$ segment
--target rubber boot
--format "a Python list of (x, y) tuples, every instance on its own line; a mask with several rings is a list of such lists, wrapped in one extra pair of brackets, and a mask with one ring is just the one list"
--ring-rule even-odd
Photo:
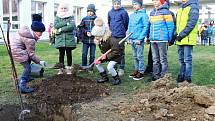
[(100, 74), (102, 78), (98, 80), (97, 79), (97, 83), (102, 83), (110, 81), (109, 80), (108, 76), (105, 70), (104, 72), (100, 73)]
[(117, 85), (121, 83), (121, 80), (118, 74), (115, 76), (113, 76), (112, 84), (115, 85)]
[(58, 72), (58, 76), (59, 75), (64, 73), (64, 68), (60, 68)]
[(20, 80), (19, 85), (19, 89), (21, 93), (31, 93), (35, 90), (34, 89), (26, 86), (26, 81), (24, 80)]
[(70, 66), (68, 66), (67, 65), (66, 70), (67, 75), (71, 75), (72, 73), (72, 67)]

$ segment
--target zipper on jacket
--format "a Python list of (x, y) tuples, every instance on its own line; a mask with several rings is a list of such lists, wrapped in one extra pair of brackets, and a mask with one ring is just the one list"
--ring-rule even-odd
[[(178, 32), (180, 30), (179, 28), (181, 24), (181, 18), (183, 17), (181, 17), (184, 10), (182, 7), (182, 11), (180, 16), (180, 20), (178, 28)], [(178, 34), (179, 34), (180, 33), (178, 33)]]
[(160, 40), (162, 40), (162, 29), (160, 27)]
[[(154, 24), (153, 22), (152, 29), (152, 38), (154, 41)], [(158, 15), (157, 14), (157, 11), (156, 9), (154, 16)]]
[(190, 35), (188, 35), (188, 44), (190, 41)]
[[(91, 21), (92, 22), (90, 19), (90, 32), (91, 34), (92, 25)], [(91, 37), (89, 37), (89, 43), (91, 43), (90, 40)]]

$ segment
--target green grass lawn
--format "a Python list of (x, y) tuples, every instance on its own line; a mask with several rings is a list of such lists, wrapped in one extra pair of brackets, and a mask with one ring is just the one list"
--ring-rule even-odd
[[(215, 85), (215, 46), (195, 46), (193, 54), (193, 83), (200, 85)], [(17, 96), (15, 90), (14, 84), (12, 79), (10, 62), (4, 45), (0, 45), (0, 103), (17, 103)], [(143, 80), (138, 81), (134, 81), (127, 76), (133, 71), (133, 63), (131, 47), (128, 44), (126, 47), (126, 70), (125, 74), (122, 78), (123, 81), (121, 85), (117, 86), (110, 86), (112, 84), (106, 84), (114, 90), (112, 91), (119, 91), (128, 93), (137, 89), (143, 88), (150, 83), (151, 78), (148, 74)], [(48, 65), (54, 65), (58, 60), (58, 50), (50, 46), (48, 43), (41, 42), (37, 44), (36, 51), (39, 58), (48, 62)], [(169, 71), (175, 79), (176, 78), (179, 70), (177, 50), (177, 46), (171, 46), (168, 51)], [(81, 64), (81, 44), (79, 44), (73, 52), (73, 64)], [(86, 73), (82, 73), (79, 75), (85, 77), (89, 78), (94, 79), (100, 77), (95, 67), (93, 74)], [(44, 78), (51, 76), (57, 73), (57, 71), (52, 69), (46, 69), (45, 71)], [(145, 49), (144, 53), (146, 58), (145, 59), (145, 66), (147, 63), (147, 57), (149, 45), (145, 45)], [(22, 71), (22, 67), (19, 64), (15, 64), (19, 75)], [(97, 48), (97, 57), (99, 56), (100, 52)]]

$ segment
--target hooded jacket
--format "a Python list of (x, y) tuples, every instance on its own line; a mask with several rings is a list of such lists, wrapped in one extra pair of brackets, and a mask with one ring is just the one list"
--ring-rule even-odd
[(125, 11), (125, 10), (122, 6), (120, 9), (116, 10), (113, 7), (108, 13), (108, 22), (109, 28), (112, 33), (112, 36), (118, 38), (122, 38), (126, 36), (126, 32), (128, 28), (129, 17), (127, 11)]
[[(75, 36), (75, 30), (76, 28), (74, 18), (73, 16), (65, 17), (66, 18), (61, 18), (57, 16), (56, 16), (54, 24), (54, 28), (58, 30), (57, 32), (56, 31), (55, 46), (56, 48), (63, 47), (70, 47), (74, 48), (76, 47)], [(58, 31), (60, 30), (61, 28), (61, 31)]]
[(129, 37), (132, 41), (133, 42), (134, 42), (138, 40), (139, 41), (144, 41), (144, 38), (147, 36), (149, 27), (149, 19), (147, 14), (146, 13), (146, 9), (141, 9), (143, 10), (136, 11), (130, 15), (129, 19), (128, 32), (129, 33), (134, 33)]
[(178, 41), (175, 43), (178, 45), (196, 45), (197, 37), (198, 25), (199, 11), (199, 7), (198, 0), (188, 0), (184, 5), (183, 3), (181, 7), (178, 11), (177, 14), (177, 18), (176, 25), (177, 25), (176, 29), (177, 35), (183, 38), (180, 42)]
[(89, 37), (87, 36), (87, 32), (91, 32), (93, 27), (95, 26), (94, 21), (97, 17), (98, 16), (94, 15), (92, 16), (87, 16), (83, 18), (79, 26), (80, 31), (84, 33), (82, 33), (83, 37), (81, 38), (83, 38), (82, 42), (85, 43), (94, 43), (94, 36)]
[(169, 5), (166, 1), (164, 4), (160, 6), (157, 10), (155, 8), (150, 14), (150, 38), (149, 38), (151, 42), (169, 42), (173, 40), (172, 37), (173, 39), (174, 32), (175, 30), (174, 17), (169, 9)]
[(31, 60), (36, 63), (38, 64), (40, 61), (40, 59), (36, 56), (35, 51), (35, 45), (37, 41), (38, 37), (37, 39), (35, 35), (33, 32), (29, 27), (25, 26), (26, 27), (23, 27), (19, 30), (18, 31), (14, 38), (11, 41), (11, 47), (12, 55), (14, 60), (20, 63), (23, 62)]

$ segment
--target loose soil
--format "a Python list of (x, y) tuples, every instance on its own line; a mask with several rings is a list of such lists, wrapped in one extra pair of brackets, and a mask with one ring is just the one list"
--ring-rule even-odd
[[(198, 86), (193, 84), (189, 84), (185, 82), (176, 87), (175, 80), (172, 79), (171, 75), (167, 75), (163, 78), (155, 81), (145, 88), (128, 94), (121, 92), (115, 92), (109, 95), (109, 89), (105, 86), (96, 84), (95, 81), (77, 76), (59, 75), (61, 76), (55, 76), (42, 80), (41, 82), (34, 85), (36, 89), (32, 95), (27, 95), (26, 97), (30, 105), (33, 112), (26, 116), (27, 121), (98, 121), (215, 121), (215, 89), (204, 86)], [(20, 114), (17, 106), (7, 106), (0, 107), (0, 119), (8, 119), (3, 121), (14, 121), (15, 114)], [(12, 117), (9, 120), (8, 117)]]

